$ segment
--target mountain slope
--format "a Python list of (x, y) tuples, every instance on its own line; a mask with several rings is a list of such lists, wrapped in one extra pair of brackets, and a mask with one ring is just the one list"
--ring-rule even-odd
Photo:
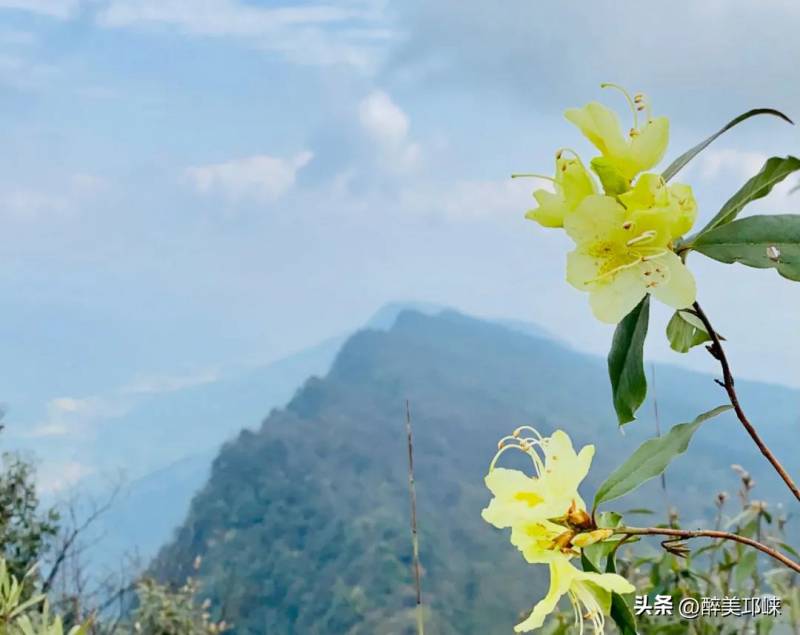
[[(93, 443), (80, 450), (89, 464), (104, 465), (104, 478), (84, 481), (81, 485), (98, 491), (96, 497), (100, 499), (107, 495), (109, 473), (122, 473), (132, 478), (117, 494), (108, 512), (99, 518), (96, 526), (97, 542), (91, 565), (98, 573), (118, 568), (120, 562), (133, 554), (144, 561), (152, 558), (187, 514), (190, 500), (207, 480), (212, 461), (222, 443), (238, 434), (242, 429), (256, 425), (270, 409), (285, 405), (295, 391), (309, 376), (327, 373), (346, 336), (327, 340), (271, 364), (229, 372), (211, 381), (152, 396), (143, 400), (118, 420), (101, 429)], [(366, 323), (369, 328), (384, 330), (391, 328), (399, 313), (410, 308), (426, 314), (442, 311), (442, 307), (428, 304), (396, 302), (381, 307)], [(519, 328), (535, 329), (530, 325), (520, 323)]]
[[(571, 351), (554, 342), (448, 312), (433, 317), (405, 311), (388, 332), (363, 331), (349, 338), (325, 379), (311, 378), (283, 410), (273, 411), (257, 432), (245, 431), (223, 448), (213, 465), (210, 481), (194, 499), (186, 521), (152, 567), (160, 577), (177, 580), (191, 573), (194, 557), (203, 555), (202, 582), (218, 613), (236, 624), (236, 634), (413, 633), (403, 402), (410, 399), (414, 421), (424, 592), (430, 634), (509, 633), (517, 611), (528, 610), (543, 582), (539, 568), (525, 567), (505, 537), (479, 519), (488, 497), (481, 481), (498, 439), (522, 423), (534, 424), (544, 432), (564, 426), (578, 443), (597, 442), (597, 457), (584, 494), (588, 495), (616, 464), (653, 431), (646, 404), (642, 420), (620, 437), (611, 409), (604, 360)], [(783, 496), (778, 480), (763, 469), (762, 460), (732, 418), (721, 417), (701, 429), (689, 453), (669, 475), (669, 495), (689, 519), (710, 513), (715, 492), (736, 487), (729, 463), (744, 463), (760, 481), (760, 497)], [(658, 366), (659, 402), (663, 422), (677, 423), (723, 402), (710, 377)], [(777, 447), (796, 434), (797, 391), (741, 382), (741, 392), (756, 421), (769, 421), (763, 435)], [(621, 509), (637, 506), (664, 507), (656, 481), (621, 503)], [(797, 457), (786, 456), (788, 469), (798, 469)]]

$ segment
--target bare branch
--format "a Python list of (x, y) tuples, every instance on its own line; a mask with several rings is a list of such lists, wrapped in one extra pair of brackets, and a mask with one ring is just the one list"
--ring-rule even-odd
[(675, 539), (688, 539), (704, 537), (733, 541), (752, 547), (768, 555), (796, 572), (800, 572), (800, 563), (794, 561), (778, 551), (758, 541), (733, 533), (715, 530), (686, 530), (662, 527), (639, 528), (629, 527), (618, 527), (614, 529), (615, 534), (628, 535), (652, 535), (671, 536)]
[(800, 501), (800, 489), (760, 436), (745, 414), (740, 404), (734, 385), (734, 379), (724, 350), (719, 336), (714, 329), (699, 303), (695, 302), (693, 306), (697, 315), (704, 325), (713, 343), (706, 348), (720, 363), (723, 375), (723, 382), (717, 381), (726, 391), (738, 418), (761, 452), (767, 459), (794, 495), (796, 499)]

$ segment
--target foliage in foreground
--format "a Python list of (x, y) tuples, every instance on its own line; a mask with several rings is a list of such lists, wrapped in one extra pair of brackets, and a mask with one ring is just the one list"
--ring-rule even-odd
[[(574, 620), (582, 634), (587, 620), (601, 633), (609, 615), (624, 634), (637, 632), (636, 617), (624, 596), (634, 593), (635, 567), (627, 569), (628, 579), (618, 574), (617, 553), (621, 545), (644, 536), (663, 536), (661, 546), (669, 558), (689, 558), (688, 539), (710, 538), (735, 544), (736, 553), (715, 543), (709, 553), (722, 552), (722, 566), (735, 571), (734, 579), (752, 580), (754, 593), (759, 585), (758, 552), (771, 558), (773, 590), (783, 592), (800, 572), (800, 555), (783, 541), (767, 545), (760, 531), (765, 509), (744, 509), (743, 515), (756, 517), (730, 531), (715, 529), (683, 529), (676, 526), (630, 527), (617, 512), (598, 513), (598, 508), (625, 495), (662, 473), (674, 458), (685, 452), (701, 424), (726, 410), (734, 411), (739, 422), (798, 503), (800, 488), (743, 410), (722, 341), (697, 299), (699, 286), (685, 262), (692, 251), (724, 263), (738, 263), (757, 268), (772, 268), (789, 280), (800, 281), (800, 214), (759, 215), (736, 219), (745, 206), (767, 195), (776, 184), (800, 169), (800, 159), (792, 156), (770, 158), (760, 172), (747, 181), (704, 227), (688, 237), (699, 211), (690, 186), (668, 181), (718, 136), (753, 115), (770, 114), (791, 122), (783, 113), (766, 109), (751, 111), (731, 121), (724, 128), (676, 159), (662, 174), (650, 172), (665, 155), (669, 136), (669, 120), (652, 115), (648, 99), (642, 93), (631, 97), (620, 85), (604, 84), (623, 93), (633, 114), (633, 127), (625, 135), (615, 113), (596, 101), (564, 113), (600, 153), (586, 167), (576, 152), (565, 148), (556, 153), (555, 176), (525, 175), (550, 181), (553, 189), (533, 192), (538, 205), (525, 216), (547, 228), (564, 230), (575, 246), (566, 258), (566, 280), (577, 289), (588, 293), (592, 312), (599, 321), (617, 325), (608, 359), (612, 398), (620, 426), (632, 422), (648, 391), (643, 366), (643, 350), (650, 320), (649, 304), (652, 296), (676, 310), (666, 330), (672, 348), (681, 354), (709, 341), (706, 349), (720, 365), (723, 379), (718, 380), (730, 403), (670, 429), (666, 435), (645, 442), (599, 486), (590, 509), (581, 499), (577, 487), (588, 471), (594, 447), (589, 445), (576, 454), (566, 433), (559, 429), (548, 438), (526, 425), (504, 438), (484, 480), (493, 497), (482, 516), (499, 529), (511, 528), (510, 540), (528, 563), (549, 565), (550, 591), (514, 629), (522, 633), (541, 628), (564, 594), (573, 604)], [(497, 458), (511, 447), (531, 458), (533, 475), (514, 469), (496, 468)], [(686, 593), (679, 602), (692, 601), (699, 589), (686, 582), (697, 577), (688, 563), (667, 593)], [(704, 591), (730, 591), (730, 579), (716, 590), (715, 559)], [(651, 570), (650, 580), (657, 586), (662, 565), (670, 563), (666, 554)], [(759, 631), (767, 630), (772, 622), (758, 620)], [(582, 571), (569, 562), (580, 559)], [(710, 633), (728, 628), (713, 626)]]

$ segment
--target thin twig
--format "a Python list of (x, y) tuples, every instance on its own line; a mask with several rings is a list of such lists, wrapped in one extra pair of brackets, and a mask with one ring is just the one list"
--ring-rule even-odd
[(734, 541), (754, 548), (770, 556), (796, 572), (800, 572), (800, 563), (794, 561), (778, 551), (758, 541), (733, 533), (715, 530), (686, 530), (662, 527), (639, 528), (631, 527), (619, 527), (614, 529), (615, 533), (625, 535), (655, 535), (672, 536), (679, 539), (687, 539), (704, 537)]
[(734, 379), (719, 336), (714, 329), (699, 303), (695, 302), (693, 306), (697, 315), (704, 325), (712, 341), (711, 345), (706, 348), (712, 356), (719, 361), (723, 375), (723, 382), (718, 382), (726, 391), (738, 418), (761, 452), (770, 463), (794, 495), (796, 499), (800, 501), (800, 489), (768, 447), (748, 419), (741, 406), (734, 385)]
[(424, 635), (424, 624), (421, 597), (421, 586), (419, 544), (417, 526), (416, 499), (415, 483), (413, 461), (413, 443), (410, 410), (409, 402), (406, 399), (406, 426), (408, 450), (408, 473), (411, 516), (411, 528), (413, 548), (413, 561), (415, 581), (416, 599), (416, 614), (418, 635)]
[[(654, 415), (656, 432), (656, 436), (660, 438), (661, 436), (661, 429), (657, 396), (656, 385), (656, 376), (655, 365), (651, 363), (651, 379), (653, 402)], [(667, 498), (666, 471), (663, 471), (660, 476), (661, 486), (665, 498)]]

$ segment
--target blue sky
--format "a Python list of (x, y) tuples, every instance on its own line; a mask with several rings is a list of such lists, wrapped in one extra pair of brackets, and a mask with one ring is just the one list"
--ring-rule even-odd
[[(447, 304), (478, 315), (511, 317), (539, 323), (577, 347), (605, 354), (612, 330), (593, 321), (584, 297), (564, 283), (565, 239), (523, 220), (533, 183), (507, 179), (511, 171), (550, 171), (554, 149), (570, 145), (590, 157), (589, 147), (562, 117), (563, 109), (600, 98), (626, 116), (620, 95), (599, 90), (600, 81), (614, 81), (650, 94), (656, 112), (672, 117), (672, 157), (744, 110), (759, 106), (776, 106), (800, 121), (800, 86), (795, 72), (800, 53), (800, 8), (792, 1), (635, 3), (503, 2), (345, 0), (337, 3), (246, 2), (242, 0), (0, 0), (0, 330), (5, 350), (0, 385), (12, 431), (49, 430), (77, 442), (81, 437), (58, 423), (66, 411), (97, 423), (115, 416), (107, 397), (145, 384), (151, 392), (214, 379), (234, 365), (265, 363), (356, 327), (387, 301), (414, 300)], [(718, 265), (692, 258), (700, 284), (700, 297), (728, 340), (739, 374), (798, 386), (800, 288), (769, 272)], [(800, 153), (798, 130), (767, 118), (749, 122), (721, 139), (679, 177), (693, 186), (706, 218), (771, 154)], [(681, 358), (670, 352), (659, 334), (670, 314), (657, 310), (649, 356), (712, 370), (702, 350)], [(798, 212), (800, 200), (783, 187), (749, 212)]]

